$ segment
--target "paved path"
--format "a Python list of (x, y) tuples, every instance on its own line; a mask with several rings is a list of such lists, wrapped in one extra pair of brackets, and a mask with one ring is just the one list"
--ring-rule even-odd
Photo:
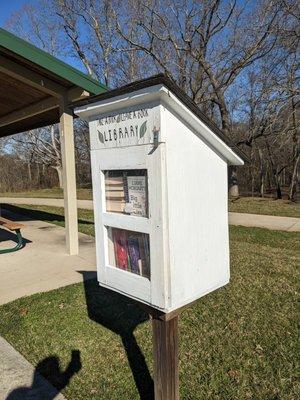
[[(0, 400), (65, 400), (65, 398), (62, 394), (37, 372), (33, 366), (19, 353), (4, 339), (0, 336)], [(51, 361), (53, 361), (50, 359), (44, 360), (44, 364)]]
[[(23, 236), (26, 241), (26, 246), (21, 250), (13, 253), (1, 254), (0, 259), (0, 305), (21, 297), (30, 295), (35, 293), (47, 291), (74, 283), (82, 281), (83, 277), (88, 278), (95, 275), (96, 266), (95, 247), (94, 239), (86, 234), (79, 233), (79, 256), (71, 256), (66, 253), (65, 244), (65, 229), (61, 227), (45, 222), (31, 219), (30, 218), (12, 213), (3, 208), (2, 213), (4, 217), (23, 223), (25, 227), (22, 231)], [(15, 235), (5, 230), (0, 229), (0, 248), (12, 247)]]
[(236, 213), (230, 212), (229, 215), (229, 225), (238, 225), (248, 227), (255, 227), (266, 228), (272, 230), (279, 230), (293, 232), (300, 232), (300, 218), (285, 217), (253, 214), (240, 213)]
[[(32, 220), (27, 217), (2, 209), (3, 216), (23, 223), (26, 227), (22, 230), (26, 243), (26, 247), (16, 253), (2, 254), (0, 258), (0, 305), (21, 297), (50, 290), (95, 277), (96, 271), (94, 239), (87, 235), (79, 234), (79, 256), (71, 256), (65, 253), (65, 233), (64, 228), (41, 221)], [(56, 376), (65, 388), (70, 378), (68, 373), (61, 371), (59, 367), (59, 360), (55, 355), (40, 361), (35, 368), (20, 354), (0, 336), (0, 400), (66, 400), (62, 394), (38, 373), (38, 370), (46, 370), (50, 364), (52, 369), (56, 367)], [(14, 243), (15, 235), (1, 228), (0, 233), (0, 248), (6, 248)], [(78, 361), (72, 352), (70, 358), (74, 373), (81, 368)]]
[[(265, 228), (273, 230), (294, 231), (300, 232), (300, 218), (296, 218), (264, 215), (240, 213), (235, 213), (229, 212), (229, 224), (234, 225), (239, 225), (249, 227), (258, 227)], [(24, 198), (0, 197), (0, 203), (21, 204), (43, 205), (50, 206), (56, 206), (63, 207), (64, 204), (63, 199), (35, 198)], [(77, 200), (78, 208), (88, 209), (93, 210), (93, 202), (90, 200)]]

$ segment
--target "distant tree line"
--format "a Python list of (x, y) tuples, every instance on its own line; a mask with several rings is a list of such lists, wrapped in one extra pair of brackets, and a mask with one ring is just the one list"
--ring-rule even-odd
[[(0, 163), (1, 167), (0, 180), (0, 192), (20, 191), (34, 189), (39, 189), (55, 187), (63, 187), (62, 165), (58, 126), (52, 125), (43, 129), (39, 129), (16, 135), (1, 141), (0, 150)], [(88, 128), (86, 123), (77, 120), (74, 124), (76, 132), (75, 139), (75, 159), (76, 165), (77, 183), (79, 187), (91, 187), (91, 178), (88, 133)]]
[[(237, 170), (231, 167), (229, 175), (230, 195), (239, 196), (239, 188), (244, 193), (266, 195), (272, 192), (278, 199), (285, 195), (294, 200), (299, 192), (300, 171), (299, 92), (299, 65), (300, 9), (299, 2), (292, 0), (265, 0), (240, 2), (236, 0), (144, 0), (41, 0), (36, 3), (25, 6), (11, 17), (7, 24), (7, 28), (54, 55), (73, 59), (76, 66), (84, 68), (86, 72), (112, 88), (162, 71), (177, 83), (198, 105), (248, 156), (250, 164)], [(25, 163), (41, 164), (56, 171), (57, 185), (61, 180), (61, 164), (59, 143), (55, 126), (12, 139), (6, 147), (12, 157), (21, 157)], [(79, 183), (90, 175), (86, 173), (89, 163), (88, 138), (85, 125), (78, 124), (76, 131), (77, 166)], [(30, 167), (26, 173), (30, 176)]]

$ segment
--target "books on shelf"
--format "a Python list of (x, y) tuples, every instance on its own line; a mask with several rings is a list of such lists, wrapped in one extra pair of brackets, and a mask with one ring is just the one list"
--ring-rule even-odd
[(125, 199), (124, 184), (123, 177), (110, 177), (105, 179), (106, 204), (106, 208), (108, 212), (124, 212), (125, 204)]
[(128, 246), (126, 238), (126, 234), (124, 230), (114, 229), (113, 241), (114, 241), (115, 250), (116, 266), (119, 268), (127, 270), (128, 268)]
[[(148, 216), (147, 170), (122, 170), (120, 171), (105, 171), (105, 180), (106, 211), (111, 212), (122, 213), (135, 216), (146, 217)], [(122, 229), (108, 227), (108, 244), (109, 264), (119, 268), (139, 275), (150, 279), (150, 264), (149, 235), (144, 233), (134, 232)]]
[(150, 263), (149, 240), (149, 235), (115, 228), (110, 228), (112, 231), (112, 240), (114, 247), (114, 259), (110, 260), (110, 264), (114, 265), (119, 268), (123, 269), (150, 279)]
[(140, 250), (140, 244), (136, 235), (132, 235), (128, 235), (128, 252), (129, 256), (130, 268), (131, 272), (141, 275), (142, 275), (142, 268), (141, 270), (142, 264)]
[(137, 216), (147, 217), (148, 210), (147, 201), (147, 181), (145, 175), (128, 175), (127, 171), (123, 171), (121, 176), (113, 177), (109, 176), (105, 178), (106, 206), (107, 212), (125, 213), (130, 215)]
[(150, 253), (149, 240), (149, 236), (145, 234), (141, 234), (138, 239), (139, 243), (141, 268), (141, 275), (150, 279)]

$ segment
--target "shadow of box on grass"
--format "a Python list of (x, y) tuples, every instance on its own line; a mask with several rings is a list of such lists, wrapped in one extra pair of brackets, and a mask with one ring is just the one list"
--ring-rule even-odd
[[(89, 271), (77, 271), (83, 276), (86, 305), (86, 312), (91, 320), (104, 327), (120, 337), (125, 350), (130, 368), (141, 400), (154, 400), (154, 384), (151, 376), (144, 356), (135, 338), (134, 331), (139, 324), (146, 322), (149, 318), (148, 314), (144, 311), (133, 301), (122, 295), (100, 287), (96, 277), (96, 273)], [(63, 371), (60, 366), (60, 358), (56, 355), (52, 355), (42, 360), (36, 365), (31, 386), (27, 387), (19, 387), (13, 390), (5, 400), (54, 400), (59, 393), (70, 384), (72, 377), (86, 366), (82, 364), (79, 350), (72, 350), (70, 361)], [(48, 381), (54, 387), (52, 388), (44, 382), (41, 382), (40, 375)]]
[[(98, 323), (120, 336), (126, 353), (127, 357), (141, 400), (154, 400), (154, 384), (143, 354), (138, 344), (134, 335), (134, 331), (139, 324), (149, 320), (149, 315), (135, 304), (133, 301), (124, 296), (106, 289), (99, 286), (95, 273), (79, 271), (83, 276), (85, 293), (88, 315), (90, 319)], [(90, 279), (93, 273), (95, 279)]]

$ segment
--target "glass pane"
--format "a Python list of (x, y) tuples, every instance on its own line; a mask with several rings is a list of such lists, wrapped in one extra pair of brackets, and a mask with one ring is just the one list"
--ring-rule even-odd
[(147, 170), (117, 170), (115, 171), (104, 171), (105, 177), (106, 208), (106, 212), (111, 212), (122, 213), (135, 216), (148, 217), (148, 199), (147, 176)]
[(115, 228), (107, 227), (108, 233), (108, 242), (109, 264), (116, 267), (142, 276), (150, 279), (150, 259), (149, 238), (148, 234), (119, 229)]

